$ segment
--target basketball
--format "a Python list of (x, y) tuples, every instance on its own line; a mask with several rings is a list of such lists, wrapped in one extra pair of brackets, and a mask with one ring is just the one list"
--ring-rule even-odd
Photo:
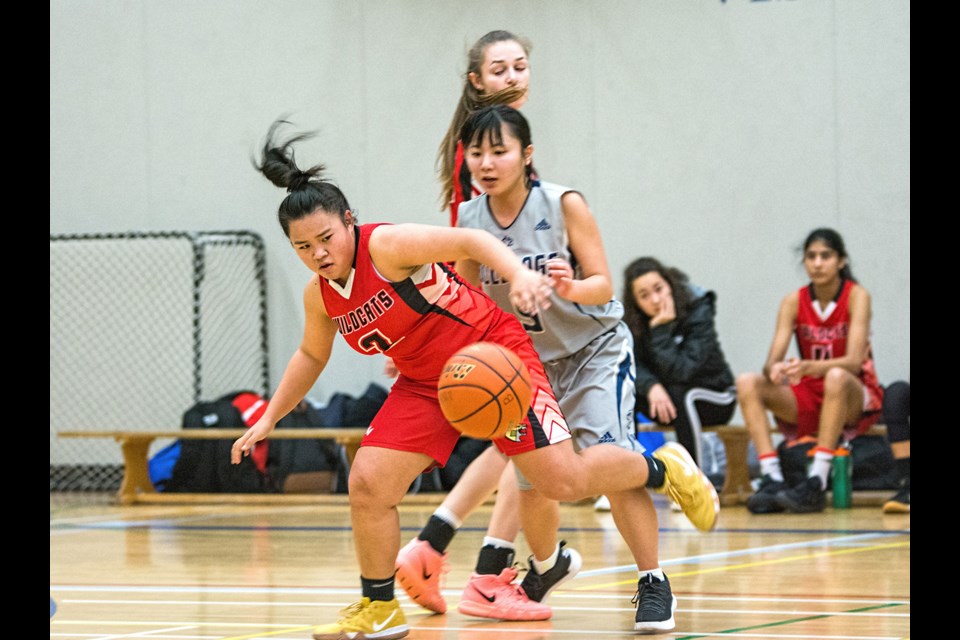
[(481, 439), (508, 438), (517, 439), (516, 429), (522, 422), (529, 408), (532, 396), (532, 387), (529, 371), (521, 359), (511, 350), (501, 345), (488, 342), (478, 342), (461, 349), (445, 362), (438, 384), (438, 396), (441, 409), (447, 420), (465, 436)]

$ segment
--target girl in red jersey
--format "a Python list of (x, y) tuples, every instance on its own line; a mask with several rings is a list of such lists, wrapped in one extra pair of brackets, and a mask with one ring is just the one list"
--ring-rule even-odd
[[(853, 277), (843, 240), (839, 233), (829, 228), (820, 228), (810, 232), (803, 245), (803, 264), (811, 282), (782, 299), (777, 319), (775, 334), (762, 373), (743, 373), (737, 379), (738, 401), (760, 461), (762, 477), (759, 490), (747, 500), (747, 508), (754, 513), (823, 511), (825, 504), (825, 491), (834, 451), (842, 437), (845, 442), (866, 430), (879, 419), (883, 395), (874, 367), (870, 343), (871, 296)], [(803, 437), (815, 437), (817, 443), (807, 479), (793, 487), (786, 486), (767, 420), (767, 410), (773, 413), (781, 432), (789, 443)], [(792, 337), (796, 339), (800, 357), (785, 358)]]
[(333, 183), (322, 179), (323, 164), (301, 171), (294, 162), (292, 145), (310, 134), (295, 135), (284, 142), (273, 139), (282, 120), (271, 127), (257, 168), (267, 179), (288, 191), (278, 210), (278, 220), (302, 262), (313, 273), (304, 290), (305, 325), (303, 336), (261, 418), (232, 444), (231, 460), (235, 465), (275, 428), (276, 423), (303, 399), (326, 367), (338, 332), (361, 355), (389, 355), (400, 373), (386, 400), (371, 424), (351, 467), (348, 488), (355, 547), (361, 573), (362, 601), (344, 609), (338, 622), (314, 628), (314, 640), (374, 637), (389, 640), (406, 637), (410, 630), (394, 593), (394, 571), (401, 540), (398, 505), (417, 476), (426, 469), (445, 463), (460, 434), (443, 417), (437, 397), (437, 383), (444, 362), (460, 348), (478, 341), (492, 341), (512, 349), (528, 366), (534, 388), (532, 405), (517, 438), (493, 441), (540, 493), (553, 500), (574, 501), (602, 493), (648, 486), (693, 509), (698, 504), (715, 519), (713, 497), (694, 469), (678, 458), (647, 456), (605, 443), (575, 453), (571, 437), (534, 346), (517, 318), (501, 310), (491, 298), (467, 283), (445, 264), (466, 258), (492, 267), (510, 283), (510, 301), (526, 314), (549, 308), (550, 278), (527, 268), (511, 250), (487, 231), (413, 224), (359, 224), (344, 195)]

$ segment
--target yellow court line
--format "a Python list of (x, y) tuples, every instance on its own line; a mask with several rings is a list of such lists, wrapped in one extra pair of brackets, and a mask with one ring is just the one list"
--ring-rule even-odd
[[(809, 553), (804, 555), (723, 566), (706, 569), (701, 569), (679, 573), (670, 573), (668, 577), (673, 578), (707, 574), (724, 571), (806, 560), (813, 558), (880, 550), (889, 548), (909, 546), (910, 542), (903, 542), (891, 543), (855, 549), (841, 549), (816, 553)], [(580, 590), (587, 590), (628, 585), (634, 585), (636, 581), (635, 577), (630, 580), (568, 588), (569, 591)]]
[(282, 634), (291, 633), (314, 629), (318, 625), (310, 625), (308, 626), (304, 626), (287, 628), (279, 631), (252, 634), (227, 638), (223, 638), (220, 640), (246, 640), (254, 638), (262, 638)]

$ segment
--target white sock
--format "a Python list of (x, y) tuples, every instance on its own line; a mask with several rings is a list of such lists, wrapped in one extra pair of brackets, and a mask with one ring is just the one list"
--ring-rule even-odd
[(810, 472), (810, 477), (819, 476), (821, 480), (821, 486), (824, 490), (827, 486), (827, 481), (834, 456), (833, 452), (821, 451), (819, 450), (814, 453), (813, 461)]
[(769, 475), (771, 479), (777, 482), (783, 482), (784, 480), (779, 457), (775, 455), (759, 459), (761, 475)]
[(494, 547), (515, 550), (515, 544), (511, 541), (505, 540), (494, 537), (489, 536), (485, 536), (483, 540), (483, 546), (492, 546)]
[(558, 544), (551, 556), (544, 560), (539, 560), (534, 557), (532, 563), (537, 572), (541, 575), (553, 568), (558, 558), (560, 548)]
[(462, 521), (449, 509), (441, 505), (434, 511), (433, 515), (434, 515), (448, 523), (455, 530), (459, 529), (462, 525)]
[(657, 578), (659, 582), (665, 579), (661, 566), (651, 570), (639, 571), (638, 575), (641, 580), (645, 575), (650, 575)]

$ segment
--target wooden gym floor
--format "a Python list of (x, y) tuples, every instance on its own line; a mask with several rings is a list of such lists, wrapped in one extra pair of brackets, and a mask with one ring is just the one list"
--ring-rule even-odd
[[(59, 609), (51, 620), (50, 638), (112, 640), (135, 638), (190, 640), (309, 640), (312, 626), (335, 620), (339, 609), (359, 599), (359, 581), (345, 497), (334, 497), (330, 504), (277, 506), (253, 505), (114, 505), (109, 496), (51, 494), (50, 537), (50, 594)], [(678, 600), (675, 631), (660, 637), (841, 640), (890, 640), (910, 637), (910, 515), (884, 515), (877, 505), (805, 515), (752, 515), (743, 507), (724, 507), (716, 531), (703, 535), (656, 494), (660, 524), (660, 557)], [(631, 599), (636, 589), (636, 569), (608, 513), (595, 512), (591, 504), (563, 505), (561, 537), (581, 553), (585, 564), (579, 575), (550, 596), (554, 617), (546, 622), (496, 622), (467, 617), (455, 611), (461, 590), (472, 569), (490, 511), (487, 504), (470, 517), (450, 547), (452, 565), (445, 584), (450, 612), (435, 616), (411, 602), (398, 585), (397, 591), (411, 627), (410, 640), (563, 640), (582, 638), (609, 640), (634, 637)], [(416, 534), (439, 500), (438, 493), (410, 496), (400, 508), (404, 542)], [(521, 538), (516, 559), (525, 561), (528, 551)]]

